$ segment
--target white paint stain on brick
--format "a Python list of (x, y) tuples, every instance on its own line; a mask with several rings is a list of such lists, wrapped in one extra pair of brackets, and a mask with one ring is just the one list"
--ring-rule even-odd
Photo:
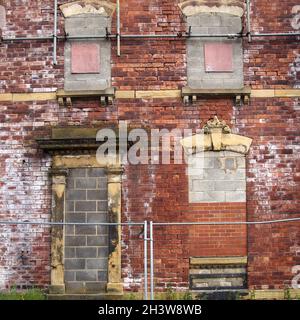
[(291, 25), (293, 29), (298, 30), (300, 29), (300, 5), (296, 5), (292, 8), (292, 12), (293, 16), (291, 20)]
[[(37, 123), (24, 121), (24, 123), (11, 123), (7, 124), (8, 137), (4, 143), (0, 146), (0, 157), (3, 159), (2, 164), (0, 182), (2, 185), (0, 192), (2, 219), (6, 221), (10, 220), (25, 221), (49, 221), (49, 215), (48, 209), (50, 201), (50, 197), (47, 171), (50, 166), (50, 158), (46, 156), (40, 159), (36, 155), (36, 149), (31, 145), (26, 145), (26, 137)], [(0, 248), (1, 252), (0, 263), (0, 289), (13, 285), (27, 285), (33, 282), (38, 283), (34, 270), (36, 266), (44, 265), (44, 270), (47, 274), (48, 263), (45, 259), (43, 253), (35, 252), (33, 254), (32, 246), (42, 239), (46, 227), (41, 226), (19, 225), (12, 226), (7, 225), (5, 226), (0, 226)], [(46, 242), (40, 246), (48, 246)], [(7, 127), (4, 123), (0, 127)]]
[(298, 52), (294, 51), (295, 58), (294, 62), (290, 64), (290, 70), (289, 74), (292, 78), (294, 81), (294, 88), (300, 88), (300, 75), (299, 77), (300, 71), (300, 55)]

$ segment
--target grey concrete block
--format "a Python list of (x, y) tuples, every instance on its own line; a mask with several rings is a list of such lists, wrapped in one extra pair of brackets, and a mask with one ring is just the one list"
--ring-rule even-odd
[(73, 236), (75, 233), (75, 227), (71, 225), (67, 225), (66, 227), (65, 225), (65, 235), (69, 236), (67, 235), (69, 235)]
[(224, 161), (224, 165), (225, 169), (230, 170), (235, 170), (236, 168), (236, 163), (235, 158), (225, 158)]
[(75, 183), (76, 189), (96, 189), (96, 178), (92, 178), (88, 177), (90, 178), (77, 178)]
[(243, 278), (231, 278), (221, 277), (219, 278), (208, 278), (194, 279), (193, 281), (194, 285), (198, 288), (215, 287), (233, 287), (237, 286), (242, 287), (243, 285)]
[(97, 189), (107, 189), (107, 178), (97, 178)]
[(242, 268), (236, 267), (221, 267), (215, 268), (210, 266), (209, 268), (193, 269), (191, 269), (189, 270), (189, 274), (193, 275), (212, 274), (217, 275), (232, 274), (245, 274), (246, 276), (246, 268), (240, 267)]
[(246, 181), (240, 180), (231, 180), (233, 181), (228, 180), (222, 181), (216, 181), (215, 184), (215, 190), (218, 191), (246, 191)]
[(86, 190), (67, 190), (66, 195), (66, 200), (86, 200)]
[(74, 80), (68, 80), (68, 78), (65, 78), (65, 82), (64, 89), (67, 91), (81, 91), (86, 90), (91, 91), (104, 90), (110, 87), (110, 80), (108, 79), (101, 79), (99, 78), (95, 79), (94, 74), (85, 79), (76, 79), (76, 76)]
[(65, 251), (64, 255), (65, 253), (65, 258), (75, 258), (76, 256), (75, 248), (73, 247), (65, 247)]
[(79, 258), (96, 258), (97, 256), (97, 248), (91, 247), (77, 247), (76, 250), (76, 256)]
[(237, 166), (239, 169), (243, 169), (246, 168), (246, 159), (243, 155), (242, 157), (236, 157), (237, 165)]
[(198, 14), (193, 16), (187, 17), (187, 25), (192, 27), (193, 32), (194, 28), (201, 27), (217, 27), (220, 33), (226, 28), (229, 28), (231, 34), (232, 33), (239, 33), (242, 29), (242, 21), (240, 17), (235, 16), (223, 13), (200, 13)]
[(107, 190), (103, 189), (104, 190), (88, 190), (87, 193), (87, 200), (106, 200), (107, 198)]
[(96, 250), (98, 250), (97, 255), (99, 258), (107, 258), (108, 256), (108, 248), (106, 247), (101, 247)]
[(71, 169), (69, 173), (69, 177), (71, 178), (80, 177), (86, 177), (86, 169)]
[(97, 229), (97, 235), (107, 235), (108, 233), (109, 227), (107, 226), (98, 226), (96, 227)]
[(65, 271), (64, 273), (65, 281), (69, 282), (70, 281), (75, 281), (75, 272), (73, 271)]
[(204, 168), (205, 166), (204, 164), (206, 160), (205, 152), (202, 152), (198, 153), (189, 157), (188, 160), (188, 164), (190, 167), (197, 168)]
[(196, 180), (192, 180), (192, 192), (197, 192), (210, 191), (208, 190), (213, 191), (214, 189), (214, 181), (206, 180), (202, 180), (194, 179)]
[(86, 237), (84, 236), (66, 236), (65, 239), (65, 246), (85, 246), (86, 244)]
[(111, 18), (97, 15), (92, 15), (76, 16), (70, 17), (65, 19), (65, 31), (68, 35), (72, 37), (79, 36), (87, 36), (85, 35), (94, 36), (101, 36), (106, 35), (106, 27), (110, 30), (111, 26)]
[(106, 201), (97, 201), (97, 212), (106, 211), (108, 210), (108, 202)]
[(75, 206), (75, 211), (78, 212), (96, 211), (97, 210), (96, 207), (97, 202), (95, 201), (76, 201)]
[(82, 225), (76, 225), (75, 228), (75, 234), (78, 235), (95, 235), (96, 233), (96, 226), (90, 225), (86, 225), (80, 226)]
[(89, 293), (100, 293), (105, 292), (106, 288), (106, 282), (87, 282), (86, 285), (86, 292)]
[(195, 15), (187, 17), (187, 25), (190, 26), (199, 26), (200, 24), (200, 15)]
[(209, 191), (205, 192), (190, 192), (190, 201), (191, 203), (206, 202), (225, 202), (225, 192), (219, 191)]
[(70, 190), (74, 189), (75, 185), (75, 180), (72, 178), (68, 177), (67, 180), (67, 189)]
[(108, 237), (106, 236), (88, 236), (87, 239), (87, 245), (90, 246), (107, 246), (108, 244)]
[(216, 159), (213, 157), (205, 157), (203, 163), (203, 168), (215, 168), (216, 166)]
[(87, 259), (86, 262), (86, 268), (88, 269), (107, 270), (108, 265), (108, 261), (107, 258), (103, 258), (105, 259)]
[(78, 270), (85, 269), (85, 259), (65, 259), (65, 270)]
[(246, 192), (242, 191), (233, 191), (231, 192), (226, 192), (226, 202), (245, 202), (246, 200)]
[(98, 281), (107, 281), (108, 278), (107, 271), (98, 271)]
[(87, 176), (90, 177), (106, 177), (106, 173), (105, 169), (101, 168), (91, 168), (87, 169)]
[(192, 34), (202, 34), (206, 35), (210, 33), (209, 31), (209, 27), (207, 26), (192, 26)]
[(229, 172), (227, 176), (226, 177), (227, 179), (232, 180), (246, 180), (246, 170), (244, 169), (237, 169), (237, 170), (233, 172)]
[[(195, 178), (197, 177), (199, 179), (205, 179), (205, 171), (207, 171), (202, 168), (190, 167), (189, 165), (187, 175), (190, 176), (194, 177)], [(206, 180), (208, 180), (207, 178)]]
[(83, 282), (66, 282), (66, 292), (69, 293), (78, 294), (82, 294), (86, 293), (85, 283)]
[(87, 270), (85, 271), (77, 271), (76, 274), (76, 281), (97, 281), (97, 271), (95, 270)]
[(103, 222), (103, 223), (107, 222), (107, 214), (105, 213), (91, 213), (87, 214), (87, 222), (92, 223), (98, 223)]
[(65, 219), (66, 222), (69, 222), (82, 223), (86, 222), (86, 214), (84, 213), (66, 212)]
[(227, 179), (227, 176), (225, 170), (221, 169), (205, 169), (203, 175), (203, 176), (205, 180), (222, 180)]
[(74, 201), (66, 201), (66, 212), (74, 212), (75, 210), (75, 205)]

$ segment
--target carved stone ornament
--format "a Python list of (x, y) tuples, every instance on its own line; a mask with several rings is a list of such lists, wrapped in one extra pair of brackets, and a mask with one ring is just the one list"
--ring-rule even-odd
[(225, 121), (221, 121), (215, 116), (214, 118), (208, 121), (203, 128), (203, 134), (197, 134), (187, 138), (181, 140), (181, 143), (185, 150), (186, 154), (194, 154), (199, 152), (208, 151), (230, 151), (239, 153), (244, 154), (248, 154), (252, 141), (252, 139), (244, 136), (233, 134), (232, 135), (231, 130), (228, 126)]
[(225, 133), (231, 133), (231, 129), (229, 127), (226, 123), (225, 121), (220, 121), (216, 115), (213, 119), (207, 121), (206, 125), (203, 127), (205, 135), (211, 133), (212, 129), (218, 129), (218, 128), (222, 129), (222, 132)]
[(116, 6), (115, 4), (110, 2), (111, 1), (95, 0), (82, 0), (80, 1), (74, 1), (60, 6), (60, 8), (65, 18), (78, 15), (85, 14), (96, 14), (105, 16), (110, 17), (112, 16), (115, 10)]
[(184, 1), (178, 4), (182, 12), (186, 16), (192, 16), (201, 13), (225, 13), (236, 16), (242, 17), (244, 13), (244, 2), (241, 0), (212, 0), (214, 1), (208, 0), (190, 0)]

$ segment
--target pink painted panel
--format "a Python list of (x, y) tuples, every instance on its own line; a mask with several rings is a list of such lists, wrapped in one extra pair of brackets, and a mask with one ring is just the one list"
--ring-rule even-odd
[(232, 44), (218, 43), (207, 43), (204, 45), (205, 67), (205, 71), (208, 72), (233, 72), (233, 51)]
[(71, 72), (76, 74), (89, 73), (100, 73), (100, 48), (99, 44), (91, 43), (71, 43)]

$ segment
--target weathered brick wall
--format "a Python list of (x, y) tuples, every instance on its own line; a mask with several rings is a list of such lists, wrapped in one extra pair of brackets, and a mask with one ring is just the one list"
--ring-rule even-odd
[[(295, 69), (299, 60), (299, 49), (297, 37), (289, 38), (280, 37), (278, 38), (258, 38), (249, 45), (245, 38), (244, 45), (244, 66), (245, 82), (255, 88), (279, 88), (294, 87), (299, 85), (299, 75)], [(293, 22), (296, 16), (293, 12), (293, 8), (298, 5), (297, 1), (276, 1), (270, 5), (268, 1), (253, 0), (251, 7), (251, 14), (252, 32), (257, 33), (292, 32), (299, 31)]]
[[(300, 110), (298, 98), (252, 98), (250, 106), (234, 107), (231, 99), (218, 99), (202, 100), (190, 105), (184, 105), (180, 99), (124, 99), (116, 100), (112, 106), (99, 108), (98, 101), (77, 101), (72, 109), (58, 107), (56, 101), (42, 102), (0, 102), (0, 201), (1, 219), (33, 220), (38, 219), (49, 220), (51, 207), (50, 181), (47, 174), (52, 160), (38, 149), (34, 139), (39, 136), (47, 136), (51, 126), (63, 126), (74, 125), (91, 126), (103, 121), (128, 120), (131, 124), (162, 128), (199, 128), (211, 117), (215, 115), (225, 120), (235, 132), (253, 138), (253, 144), (247, 159), (247, 220), (257, 220), (283, 218), (299, 216), (300, 169), (299, 160), (299, 124)], [(188, 279), (188, 258), (193, 255), (200, 256), (246, 255), (248, 247), (249, 267), (248, 281), (251, 288), (280, 288), (291, 283), (293, 266), (299, 264), (299, 223), (252, 226), (248, 228), (248, 244), (245, 237), (246, 227), (236, 226), (226, 227), (157, 227), (155, 247), (155, 273), (158, 286), (163, 287), (170, 282), (186, 288)], [(188, 183), (184, 165), (156, 166), (126, 166), (123, 182), (123, 221), (140, 221), (144, 220), (169, 221), (246, 220), (246, 210), (243, 204), (188, 204)], [(179, 89), (186, 85), (186, 44), (184, 40), (122, 40), (122, 57), (116, 57), (116, 45), (112, 41), (112, 84), (122, 90), (142, 90)], [(34, 41), (18, 43), (0, 43), (0, 93), (53, 91), (63, 87), (63, 40), (58, 43), (58, 66), (52, 66), (52, 41)], [(11, 285), (49, 284), (49, 241), (49, 228), (22, 226), (1, 226), (0, 231), (0, 287)], [(299, 56), (299, 46), (296, 38), (269, 39), (254, 39), (251, 44), (244, 40), (244, 67), (245, 81), (255, 89), (299, 87), (299, 74), (297, 67)], [(185, 30), (186, 25), (175, 2), (169, 0), (127, 1), (122, 2), (122, 33), (173, 33)], [(53, 27), (53, 1), (47, 0), (14, 1), (5, 1), (7, 23), (2, 32), (3, 36), (51, 35)], [(252, 0), (252, 25), (254, 31), (268, 32), (295, 31), (291, 24), (293, 6), (298, 5), (297, 1), (273, 1), (271, 6), (268, 0)], [(138, 234), (140, 230), (132, 229), (130, 234), (124, 231), (124, 245), (122, 265), (126, 288), (136, 290), (141, 287), (142, 267), (142, 241)], [(63, 20), (59, 17), (59, 33), (63, 33)], [(113, 33), (115, 26), (115, 16), (113, 22)]]

